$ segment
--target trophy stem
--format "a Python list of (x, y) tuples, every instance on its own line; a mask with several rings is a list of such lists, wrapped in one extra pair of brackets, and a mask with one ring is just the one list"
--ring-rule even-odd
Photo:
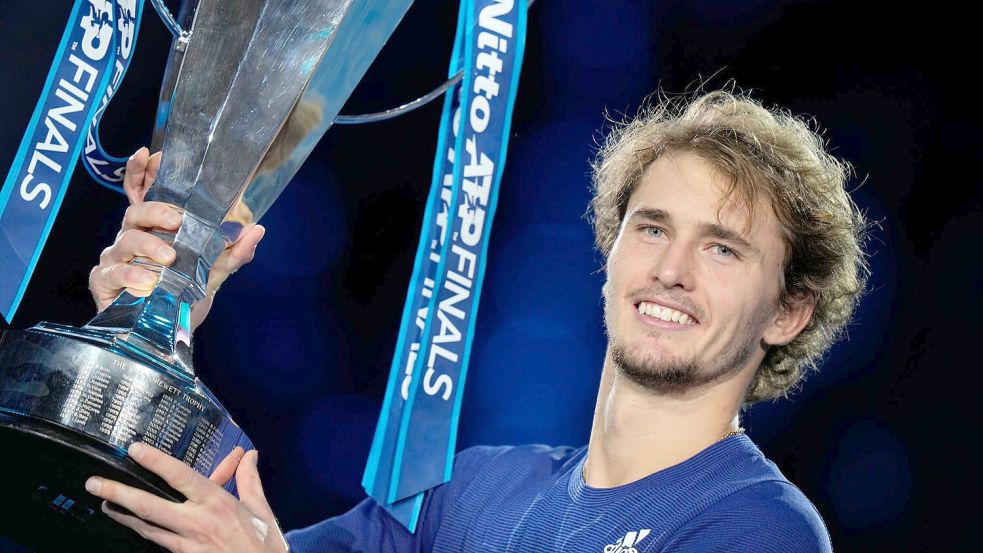
[(195, 304), (204, 299), (208, 273), (212, 265), (226, 245), (224, 234), (217, 228), (185, 211), (182, 226), (176, 234), (156, 232), (159, 237), (172, 243), (176, 253), (175, 262), (169, 266), (163, 266), (145, 258), (138, 258), (134, 263), (159, 274), (160, 278), (156, 286), (147, 297), (137, 297), (124, 291), (113, 303), (84, 326), (83, 330), (113, 335), (118, 339), (128, 343), (193, 377), (191, 310)]

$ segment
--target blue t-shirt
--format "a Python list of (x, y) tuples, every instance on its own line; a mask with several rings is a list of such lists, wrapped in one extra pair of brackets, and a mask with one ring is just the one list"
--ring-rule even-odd
[(587, 487), (581, 476), (586, 450), (537, 446), (471, 448), (457, 454), (452, 481), (427, 492), (417, 532), (412, 535), (369, 498), (347, 513), (286, 535), (293, 552), (432, 552), (436, 553), (527, 552), (641, 553), (664, 552), (782, 552), (807, 553), (832, 551), (828, 533), (815, 507), (746, 436), (739, 434), (716, 443), (686, 461), (621, 487), (603, 489)]

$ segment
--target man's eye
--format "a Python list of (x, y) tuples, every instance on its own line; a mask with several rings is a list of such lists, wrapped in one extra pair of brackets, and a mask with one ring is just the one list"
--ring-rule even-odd
[(647, 226), (641, 230), (647, 235), (653, 237), (660, 237), (664, 235), (664, 231), (659, 227)]
[(733, 257), (737, 254), (730, 248), (724, 245), (717, 244), (713, 246), (714, 252), (718, 255), (725, 257)]

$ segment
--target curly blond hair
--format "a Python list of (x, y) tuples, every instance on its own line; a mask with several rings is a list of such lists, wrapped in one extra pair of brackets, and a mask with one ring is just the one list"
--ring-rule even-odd
[(809, 370), (815, 370), (823, 354), (841, 337), (865, 288), (868, 271), (865, 250), (869, 223), (844, 188), (852, 170), (849, 164), (829, 154), (821, 137), (811, 129), (810, 123), (782, 110), (769, 110), (744, 93), (721, 90), (700, 95), (694, 94), (670, 98), (662, 94), (657, 105), (644, 107), (633, 120), (613, 124), (593, 163), (594, 197), (590, 205), (598, 250), (607, 258), (615, 241), (631, 195), (648, 165), (667, 153), (694, 152), (714, 167), (729, 185), (724, 197), (734, 196), (746, 209), (750, 219), (756, 198), (764, 193), (785, 233), (784, 275), (778, 302), (786, 308), (806, 299), (816, 301), (812, 319), (801, 333), (788, 344), (770, 347), (744, 398), (746, 404), (787, 395)]

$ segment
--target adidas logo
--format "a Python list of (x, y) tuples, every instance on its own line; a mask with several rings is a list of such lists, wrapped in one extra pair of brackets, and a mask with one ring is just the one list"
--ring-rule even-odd
[(630, 531), (622, 538), (613, 544), (606, 545), (604, 548), (604, 553), (638, 553), (638, 550), (634, 547), (650, 534), (650, 529), (642, 529), (638, 531)]

